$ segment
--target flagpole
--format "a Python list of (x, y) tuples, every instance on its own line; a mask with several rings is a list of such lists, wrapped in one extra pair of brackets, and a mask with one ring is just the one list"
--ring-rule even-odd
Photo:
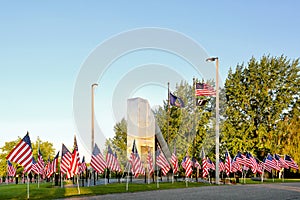
[(219, 61), (218, 57), (210, 57), (212, 58), (207, 58), (206, 61), (212, 61), (212, 62), (216, 61), (216, 111), (215, 109), (216, 115), (216, 124), (215, 128), (216, 136), (216, 145), (215, 149), (216, 159), (216, 165), (215, 174), (216, 184), (219, 184)]
[(264, 170), (265, 167), (263, 165), (263, 168), (261, 178), (261, 182), (263, 183)]
[(128, 160), (126, 165), (127, 171), (127, 180), (126, 187), (126, 191), (128, 191), (128, 187), (129, 177), (130, 166), (128, 162)]
[(157, 169), (157, 174), (156, 178), (157, 184), (157, 188), (159, 188), (158, 173), (158, 165), (156, 165)]
[(188, 187), (188, 180), (187, 182), (188, 177), (186, 175), (186, 187)]
[[(149, 167), (151, 163), (150, 164), (150, 160), (149, 158), (149, 163), (147, 168), (148, 172), (148, 184), (150, 184), (150, 169), (149, 168), (151, 167)], [(147, 155), (148, 157), (150, 153), (150, 149), (148, 145), (148, 155)], [(148, 160), (148, 159), (147, 158), (147, 160)], [(153, 166), (153, 163), (152, 164)]]
[(9, 178), (8, 173), (8, 160), (7, 163), (7, 173), (6, 182), (8, 186), (8, 176)]
[[(37, 151), (38, 157), (38, 163), (39, 161), (39, 154), (40, 146), (39, 135), (37, 139), (38, 141), (38, 153)], [(38, 177), (38, 182), (37, 180), (38, 184), (38, 189), (39, 187), (39, 176), (40, 172), (39, 170)], [(38, 165), (39, 167), (39, 164)]]
[(167, 85), (168, 83), (168, 96), (167, 105), (168, 103), (167, 110), (167, 143), (169, 146), (168, 142), (169, 144), (169, 122), (170, 108), (170, 91), (169, 87), (170, 83), (168, 81)]
[[(283, 173), (282, 175), (283, 179), (283, 183), (284, 181), (284, 175), (285, 167), (283, 167)], [(284, 160), (286, 156), (287, 155), (284, 155)]]
[(63, 176), (61, 172), (60, 171), (61, 179), (61, 188), (63, 188)]
[(107, 180), (106, 179), (108, 167), (105, 171), (104, 180), (105, 178), (105, 185), (107, 185)]
[(78, 194), (80, 194), (80, 190), (78, 178), (78, 173), (77, 176), (77, 182)]
[(28, 171), (27, 174), (27, 199), (29, 199), (29, 182)]

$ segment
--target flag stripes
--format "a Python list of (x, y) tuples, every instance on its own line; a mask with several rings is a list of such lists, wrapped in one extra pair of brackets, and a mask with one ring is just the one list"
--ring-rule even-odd
[(105, 161), (103, 156), (98, 147), (96, 143), (95, 145), (92, 153), (91, 163), (90, 164), (93, 169), (98, 173), (103, 173), (105, 169), (106, 167), (107, 169), (106, 161)]
[(62, 175), (66, 174), (69, 168), (70, 168), (70, 164), (72, 157), (72, 156), (70, 152), (64, 144), (62, 144), (62, 152), (61, 157), (60, 168), (60, 172)]
[(31, 169), (32, 163), (32, 152), (31, 143), (28, 131), (27, 134), (25, 136), (7, 156), (6, 159), (12, 162), (18, 163), (19, 164), (23, 166), (26, 171), (28, 171)]

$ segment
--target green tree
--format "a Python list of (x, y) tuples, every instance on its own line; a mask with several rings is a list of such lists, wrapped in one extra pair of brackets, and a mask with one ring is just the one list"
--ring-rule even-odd
[(289, 60), (284, 56), (277, 57), (263, 56), (259, 61), (252, 57), (247, 66), (243, 64), (237, 66), (235, 72), (230, 70), (225, 83), (226, 107), (224, 118), (226, 118), (222, 127), (222, 131), (223, 135), (222, 142), (226, 142), (228, 149), (234, 153), (238, 151), (249, 151), (261, 158), (265, 157), (267, 153), (282, 153), (284, 141), (282, 141), (284, 134), (281, 130), (286, 129), (287, 124), (283, 122), (291, 110), (300, 94), (299, 89), (300, 83), (299, 64), (299, 60)]
[(115, 136), (111, 139), (107, 140), (106, 145), (111, 145), (111, 146), (117, 154), (120, 165), (123, 166), (123, 170), (125, 166), (127, 161), (127, 123), (125, 119), (123, 118), (120, 122), (116, 123), (116, 124), (114, 127)]
[(284, 123), (283, 127), (282, 125), (283, 140), (281, 143), (282, 150), (282, 154), (287, 154), (292, 156), (296, 163), (300, 164), (300, 153), (299, 155), (300, 149), (300, 131), (299, 133), (300, 127), (300, 99), (297, 99), (297, 101), (291, 111), (290, 116), (285, 118)]
[(211, 149), (210, 147), (212, 139), (210, 135), (212, 127), (211, 125), (212, 119), (212, 109), (215, 105), (214, 102), (214, 98), (207, 97), (203, 97), (203, 99), (208, 101), (208, 103), (200, 107), (196, 107), (195, 91), (193, 85), (189, 85), (187, 82), (183, 81), (176, 85), (175, 90), (173, 93), (184, 101), (186, 107), (182, 108), (179, 108), (175, 106), (170, 106), (169, 118), (168, 115), (168, 109), (167, 100), (164, 101), (164, 106), (162, 107), (160, 106), (154, 113), (157, 122), (165, 139), (168, 143), (172, 152), (174, 145), (176, 145), (177, 152), (179, 159), (182, 159), (186, 154), (188, 152), (190, 156), (198, 158), (203, 147), (207, 150)]
[[(13, 148), (17, 145), (21, 138), (18, 139), (13, 141), (7, 142), (6, 141), (3, 147), (1, 147), (0, 160), (0, 177), (5, 176), (6, 176), (7, 170), (7, 162), (6, 157)], [(16, 164), (12, 163), (14, 166), (15, 168), (16, 166)]]

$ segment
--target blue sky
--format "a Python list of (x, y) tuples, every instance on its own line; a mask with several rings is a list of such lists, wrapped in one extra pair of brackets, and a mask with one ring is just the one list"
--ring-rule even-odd
[[(39, 135), (42, 140), (47, 140), (54, 143), (55, 147), (60, 150), (62, 141), (71, 148), (76, 128), (73, 117), (73, 98), (74, 86), (77, 76), (84, 61), (94, 49), (104, 41), (121, 32), (144, 27), (154, 27), (165, 28), (180, 32), (191, 38), (201, 45), (209, 55), (220, 57), (220, 76), (224, 80), (230, 67), (234, 67), (239, 63), (247, 62), (252, 56), (259, 58), (263, 55), (279, 56), (283, 54), (292, 59), (298, 58), (300, 50), (300, 15), (299, 11), (300, 5), (299, 1), (178, 1), (154, 1), (28, 1), (24, 2), (0, 1), (0, 8), (0, 112), (0, 147), (6, 141), (15, 140), (18, 136), (23, 137), (28, 129), (33, 142)], [(105, 105), (110, 101), (102, 96), (111, 95), (109, 88), (101, 89), (101, 84), (95, 91), (96, 116), (107, 137), (112, 136), (112, 130), (115, 122), (109, 111), (105, 110)], [(165, 92), (165, 87), (144, 87), (133, 95), (141, 96), (156, 104), (162, 103)], [(168, 58), (170, 63), (178, 62), (172, 56), (163, 54), (156, 56), (155, 52), (150, 52), (151, 56), (147, 57), (149, 63), (153, 57), (156, 63)], [(150, 54), (144, 51), (144, 54), (125, 57), (119, 65), (129, 64), (137, 58)], [(117, 76), (114, 72), (112, 67), (112, 71), (107, 73), (103, 81), (115, 80), (114, 86), (123, 75)], [(184, 76), (192, 82), (193, 71), (186, 70)], [(117, 63), (114, 69), (119, 69)], [(84, 148), (82, 144), (78, 148)]]

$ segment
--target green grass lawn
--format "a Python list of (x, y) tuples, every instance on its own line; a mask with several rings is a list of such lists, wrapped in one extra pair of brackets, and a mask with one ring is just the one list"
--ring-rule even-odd
[[(186, 182), (175, 182), (174, 184), (170, 183), (160, 183), (158, 189), (156, 183), (146, 184), (141, 184), (129, 183), (128, 191), (126, 191), (126, 183), (116, 183), (112, 184), (102, 185), (87, 187), (80, 187), (81, 195), (98, 195), (115, 193), (134, 192), (156, 190), (171, 189), (180, 188), (186, 188)], [(79, 195), (78, 192), (77, 187), (69, 187), (65, 188), (57, 187), (52, 186), (52, 183), (41, 183), (39, 189), (37, 184), (30, 184), (30, 199), (53, 199), (70, 197)], [(0, 187), (0, 199), (27, 199), (27, 184), (20, 184), (19, 185), (11, 184), (7, 185), (3, 183)], [(199, 183), (188, 183), (188, 187), (194, 187), (209, 186), (209, 184)], [(246, 184), (261, 184), (261, 181), (253, 181), (250, 179), (246, 179)], [(285, 182), (300, 181), (300, 179), (286, 179)], [(268, 179), (263, 183), (273, 183), (273, 179)], [(275, 179), (275, 182), (282, 182), (282, 180)], [(244, 181), (240, 179), (240, 184)]]

